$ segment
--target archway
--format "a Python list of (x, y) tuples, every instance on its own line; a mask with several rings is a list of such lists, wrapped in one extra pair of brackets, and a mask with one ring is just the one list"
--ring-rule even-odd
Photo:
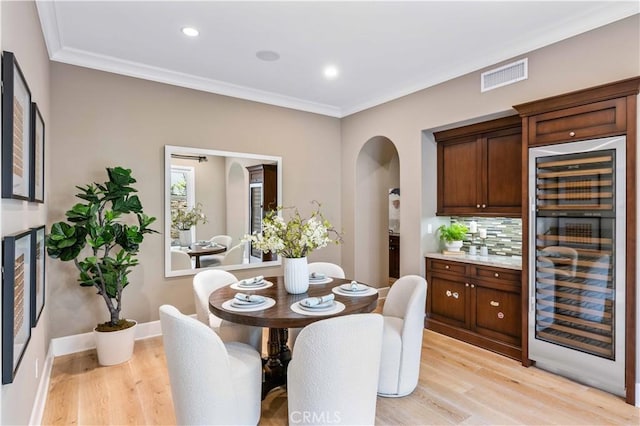
[(376, 287), (387, 287), (389, 283), (389, 189), (400, 187), (400, 168), (398, 152), (393, 142), (384, 136), (376, 136), (366, 142), (359, 153), (356, 162), (355, 231), (355, 276), (362, 281)]

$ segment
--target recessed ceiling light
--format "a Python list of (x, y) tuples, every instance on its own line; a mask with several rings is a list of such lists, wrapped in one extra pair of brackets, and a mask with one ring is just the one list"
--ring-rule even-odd
[(187, 36), (192, 37), (196, 37), (199, 35), (199, 31), (196, 29), (192, 27), (184, 27), (180, 30)]
[(256, 57), (264, 61), (274, 61), (279, 60), (280, 56), (277, 52), (273, 51), (265, 50), (260, 51), (256, 52)]
[(325, 67), (323, 72), (325, 77), (328, 79), (335, 79), (338, 75), (338, 68), (333, 65), (329, 65)]

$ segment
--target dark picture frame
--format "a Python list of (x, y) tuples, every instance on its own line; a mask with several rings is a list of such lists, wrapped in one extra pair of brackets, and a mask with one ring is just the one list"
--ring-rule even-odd
[(26, 200), (30, 199), (31, 161), (30, 149), (31, 117), (31, 93), (21, 70), (13, 53), (5, 50), (2, 55), (2, 81), (3, 85), (2, 106), (2, 198), (10, 198)]
[(30, 265), (32, 253), (31, 249), (32, 233), (30, 229), (16, 234), (6, 236), (3, 240), (2, 321), (2, 384), (12, 383), (31, 336), (31, 317), (30, 313), (31, 303), (31, 269)]
[(45, 124), (40, 111), (36, 103), (32, 102), (31, 106), (30, 147), (31, 154), (30, 163), (31, 178), (30, 179), (29, 200), (37, 202), (44, 203), (44, 187), (45, 181), (44, 177), (45, 141)]
[(31, 327), (35, 327), (42, 313), (45, 303), (45, 277), (46, 261), (45, 242), (46, 228), (43, 224), (41, 227), (31, 228), (31, 297), (30, 302), (31, 306), (30, 310), (31, 314)]

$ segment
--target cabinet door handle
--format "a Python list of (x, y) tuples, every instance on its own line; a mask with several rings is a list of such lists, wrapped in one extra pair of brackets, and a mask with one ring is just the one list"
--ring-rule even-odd
[(449, 265), (445, 265), (445, 269), (448, 269), (446, 270), (450, 269), (450, 266)]
[(495, 272), (497, 273), (494, 273), (494, 277), (499, 277), (499, 273)]
[(465, 286), (468, 287), (469, 287), (469, 283), (465, 283)]
[(447, 297), (451, 297), (452, 296), (452, 292), (449, 290), (447, 290), (445, 294), (446, 294)]
[(490, 305), (496, 307), (497, 307), (501, 304), (499, 302), (495, 301), (491, 300), (493, 301), (490, 301)]
[(453, 295), (454, 298), (457, 299), (459, 298), (459, 294), (456, 292), (454, 292)]
[(472, 287), (470, 288), (475, 288), (475, 285), (473, 284), (469, 285)]
[(480, 204), (478, 204), (477, 203), (476, 208), (480, 208)]
[(570, 137), (574, 137), (576, 134), (575, 132), (571, 131), (569, 134)]
[(486, 208), (486, 204), (482, 204), (482, 208)]

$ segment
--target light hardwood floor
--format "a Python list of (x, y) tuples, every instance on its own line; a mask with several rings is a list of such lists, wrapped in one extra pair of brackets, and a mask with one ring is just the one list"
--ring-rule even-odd
[[(524, 368), (517, 362), (433, 332), (425, 330), (419, 386), (411, 395), (403, 398), (378, 398), (376, 424), (383, 425), (511, 425), (518, 424), (541, 425), (640, 425), (640, 409), (625, 404), (622, 399), (535, 368)], [(169, 383), (161, 337), (137, 341), (132, 361), (117, 366), (98, 367), (95, 350), (57, 358), (54, 363), (43, 423), (65, 425), (156, 425), (175, 424)], [(261, 425), (285, 425), (287, 418), (286, 392), (278, 389), (270, 393), (263, 402)]]

